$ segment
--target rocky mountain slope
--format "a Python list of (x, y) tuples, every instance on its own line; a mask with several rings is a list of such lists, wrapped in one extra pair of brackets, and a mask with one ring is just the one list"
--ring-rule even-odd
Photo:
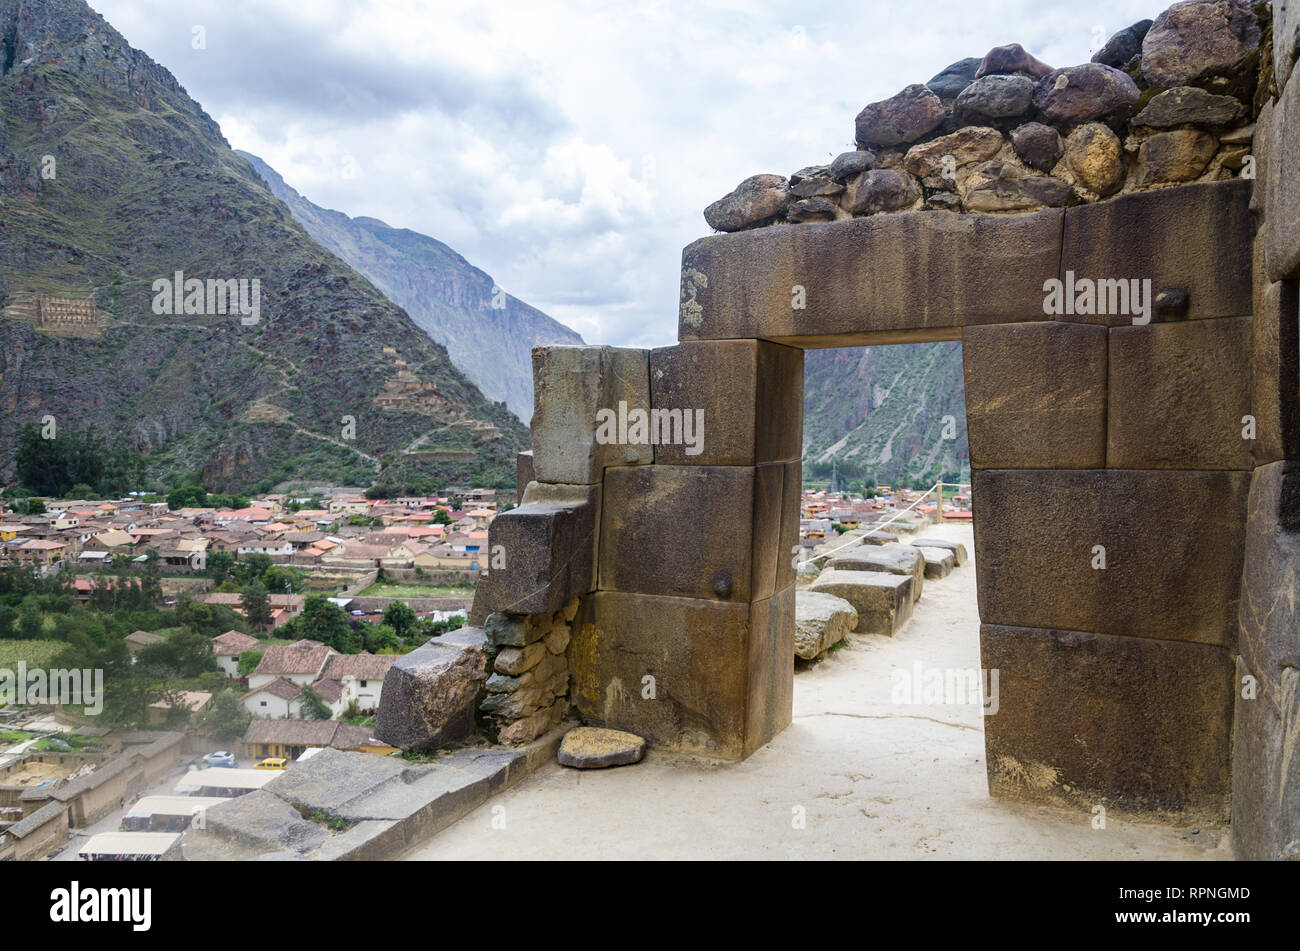
[(248, 160), (264, 181), (316, 241), (355, 268), (410, 315), (431, 338), (446, 347), (454, 363), (491, 399), (505, 402), (525, 422), (531, 418), (533, 407), (531, 348), (536, 345), (555, 344), (582, 345), (582, 337), (549, 316), (502, 291), (488, 274), (473, 266), (446, 244), (412, 230), (393, 228), (374, 218), (350, 216), (317, 206), (286, 184), (277, 172), (253, 154), (237, 152)]
[[(13, 482), (15, 438), (23, 425), (51, 415), (60, 426), (95, 427), (144, 451), (154, 480), (200, 479), (214, 489), (244, 489), (294, 477), (369, 482), (380, 468), (388, 481), (512, 483), (514, 453), (528, 442), (526, 429), (505, 407), (484, 397), (412, 318), (348, 265), (316, 243), (168, 71), (130, 44), (81, 0), (0, 0), (0, 351), (0, 484)], [(202, 281), (259, 281), (258, 319), (217, 312), (219, 301), (194, 294), (195, 313), (159, 313), (156, 284), (178, 273)]]
[(842, 483), (853, 485), (870, 477), (878, 484), (896, 485), (909, 480), (969, 479), (969, 451), (966, 439), (964, 390), (960, 342), (813, 350), (805, 353), (805, 478), (825, 477), (833, 459)]

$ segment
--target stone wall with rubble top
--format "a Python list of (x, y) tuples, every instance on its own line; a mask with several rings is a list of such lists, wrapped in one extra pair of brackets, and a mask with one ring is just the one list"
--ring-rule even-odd
[(730, 232), (781, 223), (818, 222), (915, 210), (987, 213), (1014, 213), (1093, 202), (1136, 191), (1253, 176), (1252, 146), (1256, 119), (1272, 85), (1271, 17), (1266, 2), (1252, 6), (1244, 0), (1192, 0), (1120, 31), (1088, 63), (1054, 70), (1014, 43), (950, 65), (925, 84), (912, 84), (891, 98), (865, 106), (855, 120), (856, 151), (841, 154), (829, 164), (805, 167), (789, 175), (754, 175), (704, 211), (706, 221), (714, 230)]

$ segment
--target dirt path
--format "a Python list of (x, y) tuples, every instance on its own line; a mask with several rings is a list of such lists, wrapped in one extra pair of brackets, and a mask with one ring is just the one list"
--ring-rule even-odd
[[(851, 645), (795, 676), (794, 724), (742, 764), (715, 764), (653, 752), (637, 767), (583, 773), (551, 764), (410, 852), (408, 859), (571, 858), (678, 859), (721, 858), (780, 859), (846, 858), (1069, 859), (1230, 859), (1222, 832), (1127, 824), (1111, 818), (1105, 830), (1093, 830), (1090, 816), (1008, 803), (987, 796), (981, 712), (977, 705), (901, 705), (890, 702), (894, 668), (979, 668), (974, 560), (942, 581), (928, 581), (911, 622), (898, 637), (853, 636)], [(970, 526), (947, 525), (925, 532), (963, 541), (973, 554)]]

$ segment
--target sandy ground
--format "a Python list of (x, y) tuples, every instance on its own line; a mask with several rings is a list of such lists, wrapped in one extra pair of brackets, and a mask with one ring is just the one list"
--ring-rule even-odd
[[(710, 763), (653, 751), (637, 766), (601, 771), (578, 771), (550, 764), (407, 854), (407, 859), (733, 859), (1231, 859), (1225, 831), (1140, 825), (1108, 819), (1105, 829), (1093, 829), (1091, 815), (1002, 802), (987, 796), (981, 710), (977, 704), (914, 705), (891, 702), (894, 669), (979, 668), (974, 558), (945, 579), (927, 582), (911, 622), (896, 638), (851, 635), (851, 644), (795, 675), (794, 724), (743, 763)], [(962, 541), (973, 555), (970, 526), (944, 524), (923, 533)]]

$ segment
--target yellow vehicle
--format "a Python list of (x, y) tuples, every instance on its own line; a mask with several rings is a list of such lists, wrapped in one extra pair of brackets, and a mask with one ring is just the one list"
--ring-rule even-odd
[(263, 759), (254, 765), (252, 769), (261, 770), (284, 770), (287, 766), (287, 760), (283, 758), (276, 758), (272, 757)]

